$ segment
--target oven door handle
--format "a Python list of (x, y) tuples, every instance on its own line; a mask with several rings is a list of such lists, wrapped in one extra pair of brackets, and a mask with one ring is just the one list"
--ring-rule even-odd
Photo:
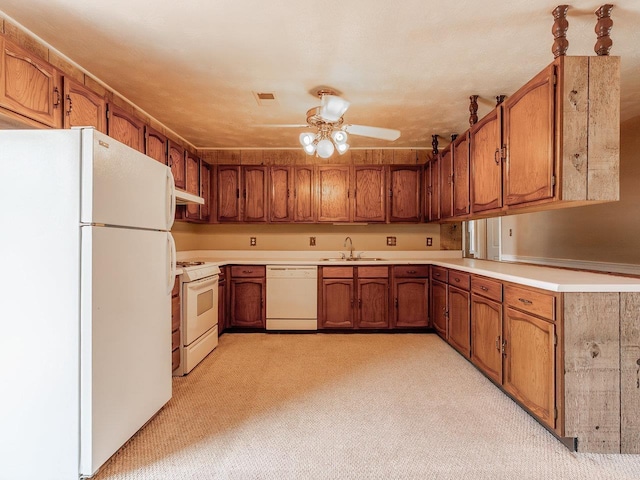
[(202, 290), (206, 290), (217, 285), (218, 281), (218, 276), (214, 274), (214, 276), (186, 283), (185, 284), (190, 291), (194, 291), (196, 292)]

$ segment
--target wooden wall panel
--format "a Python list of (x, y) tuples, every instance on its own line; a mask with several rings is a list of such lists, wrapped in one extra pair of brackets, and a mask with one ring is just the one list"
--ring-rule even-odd
[(620, 339), (619, 309), (620, 293), (564, 293), (565, 403), (565, 436), (578, 438), (578, 451), (597, 453), (620, 453), (620, 390), (619, 359)]
[(620, 302), (621, 314), (620, 330), (621, 334), (621, 350), (620, 354), (621, 382), (621, 453), (640, 454), (640, 293), (622, 293)]

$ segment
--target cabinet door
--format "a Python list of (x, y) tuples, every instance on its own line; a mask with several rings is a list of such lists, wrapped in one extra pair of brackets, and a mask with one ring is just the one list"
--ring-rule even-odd
[(69, 128), (77, 126), (93, 126), (99, 131), (106, 134), (106, 103), (105, 98), (100, 96), (83, 85), (68, 77), (64, 77), (64, 128)]
[(350, 166), (320, 166), (317, 171), (318, 179), (318, 190), (319, 194), (318, 203), (318, 222), (346, 222), (351, 221), (350, 196)]
[(384, 222), (386, 218), (385, 173), (383, 166), (354, 166), (353, 171), (353, 221), (360, 222)]
[(391, 166), (389, 169), (389, 222), (419, 222), (421, 219), (421, 189), (422, 185), (421, 180), (422, 167), (418, 166)]
[(319, 328), (354, 328), (354, 306), (355, 296), (353, 279), (322, 279), (322, 314), (319, 320)]
[(428, 278), (394, 278), (394, 314), (393, 327), (427, 327), (429, 322), (428, 307)]
[(144, 122), (126, 111), (110, 103), (107, 107), (108, 109), (107, 134), (111, 137), (140, 152), (145, 153), (144, 128)]
[(268, 178), (267, 167), (261, 166), (247, 166), (242, 168), (242, 172), (243, 192), (242, 191), (243, 201), (242, 220), (246, 222), (267, 222), (268, 190), (267, 191)]
[(490, 378), (499, 384), (502, 382), (502, 304), (472, 293), (471, 306), (471, 361)]
[(167, 151), (168, 153), (167, 140), (166, 136), (154, 129), (148, 126), (145, 126), (145, 140), (146, 144), (145, 149), (145, 154), (165, 165), (167, 164), (168, 160)]
[(442, 338), (447, 339), (447, 284), (437, 281), (432, 281), (431, 293), (432, 307), (432, 313), (431, 317), (433, 326), (436, 331)]
[(453, 159), (451, 150), (448, 148), (443, 151), (441, 156), (440, 173), (440, 212), (441, 218), (449, 218), (453, 216)]
[(555, 65), (550, 65), (504, 102), (504, 125), (506, 153), (505, 190), (505, 204), (514, 205), (552, 198), (554, 193), (553, 178), (554, 174), (555, 92), (554, 80)]
[(505, 311), (505, 339), (506, 343), (505, 354), (504, 388), (523, 404), (544, 423), (555, 429), (555, 324), (537, 318), (508, 307)]
[(242, 278), (240, 279), (232, 279), (231, 286), (231, 325), (235, 327), (256, 328), (265, 328), (265, 310), (264, 303), (266, 282), (264, 278)]
[(53, 66), (8, 41), (0, 36), (0, 106), (50, 127), (61, 128), (63, 124), (62, 119), (62, 87), (61, 76)]
[(168, 142), (168, 165), (171, 169), (172, 175), (173, 173), (176, 188), (182, 189), (186, 189), (186, 179), (185, 156), (185, 151), (183, 147), (170, 140)]
[(204, 199), (205, 203), (200, 206), (200, 220), (206, 222), (210, 222), (211, 212), (211, 166), (205, 162), (201, 160), (200, 165), (200, 169), (201, 195)]
[(502, 171), (501, 148), (501, 127), (499, 115), (500, 107), (497, 107), (470, 129), (470, 138), (471, 192), (472, 198), (471, 207), (472, 213), (502, 208)]
[(388, 278), (382, 278), (370, 279), (358, 279), (358, 315), (357, 324), (358, 328), (389, 328), (389, 318), (388, 314), (389, 310), (389, 283)]
[(470, 323), (470, 292), (449, 285), (448, 297), (449, 313), (448, 317), (449, 323), (449, 343), (463, 355), (469, 359), (471, 352)]
[(217, 218), (219, 222), (236, 222), (240, 221), (240, 167), (236, 166), (217, 166), (217, 180), (216, 188), (217, 196)]
[(424, 218), (425, 222), (431, 221), (431, 201), (432, 203), (431, 195), (431, 181), (432, 169), (431, 162), (429, 162), (424, 165), (423, 170), (423, 195), (424, 205), (423, 203)]
[(431, 197), (430, 210), (428, 215), (429, 221), (435, 221), (440, 219), (440, 185), (439, 181), (440, 175), (440, 159), (436, 156), (430, 163), (431, 175), (429, 189)]
[(293, 195), (294, 191), (292, 175), (294, 174), (292, 167), (280, 166), (274, 166), (270, 168), (270, 184), (271, 188), (270, 203), (270, 221), (276, 223), (293, 221)]
[[(185, 190), (189, 193), (200, 196), (200, 160), (195, 156), (187, 152), (185, 156), (185, 183), (186, 187)], [(190, 203), (186, 205), (185, 214), (185, 218), (192, 220), (200, 220), (199, 216), (200, 210), (197, 204)]]
[(294, 207), (294, 218), (295, 222), (315, 222), (316, 215), (315, 214), (316, 209), (315, 194), (315, 178), (313, 166), (295, 166)]
[(454, 189), (453, 212), (454, 216), (463, 216), (470, 213), (470, 187), (469, 164), (469, 143), (467, 137), (468, 133), (466, 132), (455, 140), (453, 146), (453, 173), (454, 179), (453, 183)]

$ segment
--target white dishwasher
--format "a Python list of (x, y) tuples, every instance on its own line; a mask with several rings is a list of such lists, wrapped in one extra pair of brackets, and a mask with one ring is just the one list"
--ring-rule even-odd
[(306, 266), (266, 265), (266, 330), (317, 330), (317, 266)]

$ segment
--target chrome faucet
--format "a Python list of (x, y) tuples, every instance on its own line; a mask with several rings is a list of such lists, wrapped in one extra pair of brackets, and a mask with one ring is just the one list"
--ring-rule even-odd
[(344, 245), (342, 246), (346, 247), (347, 246), (347, 242), (348, 240), (350, 245), (349, 250), (350, 248), (349, 260), (353, 260), (353, 243), (351, 238), (349, 237), (351, 236), (347, 236), (344, 241)]

